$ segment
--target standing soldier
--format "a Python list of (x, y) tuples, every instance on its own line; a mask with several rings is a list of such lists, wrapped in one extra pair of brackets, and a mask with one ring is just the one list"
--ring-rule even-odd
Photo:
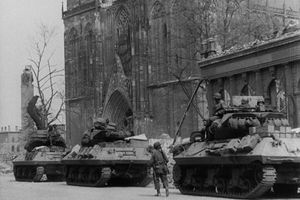
[(154, 151), (153, 149), (151, 160), (151, 164), (153, 168), (153, 176), (155, 187), (155, 188), (157, 191), (156, 197), (161, 195), (160, 190), (160, 183), (159, 179), (161, 180), (166, 191), (166, 196), (169, 196), (168, 183), (167, 175), (169, 172), (167, 167), (168, 159), (164, 152), (163, 151), (159, 142), (155, 142), (153, 146), (154, 146)]

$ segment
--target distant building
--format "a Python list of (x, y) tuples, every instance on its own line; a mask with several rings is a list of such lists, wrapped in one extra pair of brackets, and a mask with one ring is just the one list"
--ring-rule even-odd
[[(232, 103), (232, 96), (263, 96), (266, 103), (272, 106), (274, 110), (286, 113), (288, 117), (291, 127), (300, 127), (300, 30), (292, 32), (289, 32), (277, 38), (267, 41), (262, 41), (252, 45), (245, 49), (231, 52), (227, 54), (226, 53), (209, 58), (198, 63), (202, 73), (203, 77), (210, 80), (208, 88), (208, 102), (212, 102), (212, 93), (217, 92), (222, 93), (225, 100), (228, 104)], [(212, 104), (209, 103), (210, 110), (212, 110)]]
[(17, 125), (16, 128), (15, 126), (16, 130), (12, 131), (9, 126), (5, 127), (1, 127), (0, 138), (0, 160), (4, 160), (8, 159), (13, 155), (15, 155), (19, 153), (24, 150), (24, 148), (22, 145), (21, 147), (22, 135), (20, 131), (19, 131)]

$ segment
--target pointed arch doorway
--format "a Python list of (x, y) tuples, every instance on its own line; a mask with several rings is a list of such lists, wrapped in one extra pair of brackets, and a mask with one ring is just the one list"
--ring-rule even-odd
[(112, 122), (116, 123), (117, 127), (117, 129), (121, 129), (125, 130), (132, 131), (133, 125), (133, 114), (132, 109), (129, 102), (125, 96), (118, 90), (115, 90), (111, 95), (108, 100), (106, 105), (102, 116), (105, 118), (107, 118)]

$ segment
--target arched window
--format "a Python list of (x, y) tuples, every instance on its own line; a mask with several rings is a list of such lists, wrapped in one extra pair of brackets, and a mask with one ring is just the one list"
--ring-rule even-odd
[(231, 103), (231, 97), (229, 93), (226, 89), (222, 89), (218, 92), (221, 94), (223, 100), (224, 100), (226, 105), (229, 106)]
[(153, 76), (151, 78), (153, 82), (161, 81), (165, 80), (168, 71), (167, 60), (167, 38), (168, 36), (167, 31), (168, 33), (167, 26), (165, 17), (166, 15), (166, 11), (164, 5), (160, 1), (156, 1), (153, 5), (151, 12), (150, 19), (150, 28), (151, 26), (150, 32), (151, 48), (151, 52), (152, 72)]
[(287, 108), (288, 100), (286, 97), (286, 93), (284, 89), (281, 81), (277, 79), (273, 79), (270, 83), (268, 87), (268, 96), (266, 100), (267, 102), (265, 103), (268, 103), (275, 109), (280, 112), (284, 112), (287, 113)]
[(17, 146), (17, 152), (20, 152), (20, 148), (21, 147)]
[(89, 94), (93, 91), (94, 85), (94, 76), (96, 72), (95, 71), (95, 64), (96, 46), (95, 35), (92, 29), (92, 27), (90, 23), (88, 23), (85, 28), (84, 35), (85, 33), (85, 44), (84, 48), (81, 48), (82, 54), (81, 60), (82, 59), (81, 63), (82, 67), (81, 66), (83, 77), (83, 81), (82, 85), (84, 86), (84, 90), (85, 94)]
[(79, 81), (78, 78), (78, 44), (79, 39), (77, 31), (75, 28), (72, 28), (69, 33), (69, 61), (70, 61), (69, 65), (66, 70), (67, 75), (69, 75), (70, 76), (67, 82), (67, 84), (70, 89), (69, 97), (73, 97), (77, 96), (78, 90)]
[(241, 93), (240, 95), (243, 96), (250, 96), (254, 95), (254, 91), (249, 84), (247, 84), (242, 88)]
[(117, 44), (117, 53), (121, 60), (123, 68), (123, 70), (126, 76), (130, 77), (132, 72), (131, 61), (132, 57), (131, 53), (131, 48), (130, 25), (129, 23), (130, 17), (129, 13), (125, 7), (121, 6), (116, 13), (116, 24)]
[(14, 146), (11, 146), (11, 151), (14, 152), (15, 148)]
[(14, 137), (12, 137), (12, 143), (16, 142), (15, 141)]

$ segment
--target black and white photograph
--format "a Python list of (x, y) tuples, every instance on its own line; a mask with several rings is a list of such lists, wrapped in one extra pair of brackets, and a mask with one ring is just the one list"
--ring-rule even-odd
[(148, 200), (157, 199), (186, 200), (258, 199), (267, 200), (300, 199), (300, 0), (0, 0), (0, 200)]

